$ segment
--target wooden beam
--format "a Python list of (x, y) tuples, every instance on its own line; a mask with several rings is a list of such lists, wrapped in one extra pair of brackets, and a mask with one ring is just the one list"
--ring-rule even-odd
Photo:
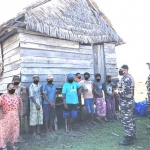
[(75, 48), (61, 47), (48, 45), (33, 43), (29, 43), (25, 41), (24, 42), (20, 42), (20, 47), (22, 48), (35, 49), (39, 50), (43, 51), (41, 50), (54, 51), (64, 52), (73, 53), (88, 54), (92, 54), (92, 49), (88, 49), (84, 48), (84, 49), (79, 48), (81, 49)]
[(41, 57), (27, 56), (29, 57), (20, 57), (21, 63), (35, 63), (39, 64), (37, 63), (46, 64), (61, 64), (59, 65), (64, 64), (72, 64), (81, 65), (81, 64), (86, 66), (94, 64), (93, 63), (93, 61), (91, 60), (86, 61), (88, 60), (77, 59), (76, 57), (76, 59), (60, 58), (44, 58), (44, 59)]
[(10, 45), (16, 41), (20, 40), (19, 39), (19, 34), (15, 33), (17, 34), (12, 35), (14, 36), (10, 35), (12, 36), (10, 37), (6, 40), (5, 41), (3, 44), (3, 49)]
[(5, 40), (11, 36), (17, 33), (17, 29), (13, 29), (13, 30), (4, 35), (0, 37), (0, 42), (4, 41)]
[(59, 68), (61, 69), (53, 68), (21, 68), (21, 74), (27, 74), (31, 75), (38, 74), (63, 74), (74, 73), (74, 74), (78, 72), (80, 72), (82, 74), (86, 72), (89, 72), (91, 74), (95, 73), (93, 72), (93, 68), (91, 69), (86, 69), (78, 68), (74, 69), (70, 68)]
[(23, 41), (21, 42), (25, 41), (30, 43), (34, 43), (39, 44), (48, 45), (62, 47), (75, 48), (79, 48), (79, 43), (77, 42), (70, 41), (57, 39), (48, 37), (39, 36), (28, 34), (21, 33), (19, 34), (20, 36), (20, 41)]
[(4, 48), (3, 49), (3, 54), (9, 53), (10, 51), (18, 47), (19, 47), (19, 40), (15, 41), (13, 41), (15, 42), (10, 45)]
[(30, 56), (39, 57), (43, 57), (43, 59), (48, 58), (57, 58), (55, 59), (60, 58), (66, 58), (68, 59), (81, 60), (79, 59), (84, 60), (90, 60), (92, 59), (92, 55), (87, 54), (73, 53), (64, 52), (52, 51), (40, 50), (42, 51), (35, 49), (30, 49), (30, 50), (25, 48), (21, 48), (20, 51), (20, 56), (23, 57)]

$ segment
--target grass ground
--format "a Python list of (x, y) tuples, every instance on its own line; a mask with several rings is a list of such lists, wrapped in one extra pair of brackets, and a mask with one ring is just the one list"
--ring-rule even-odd
[(47, 135), (43, 135), (38, 137), (34, 137), (31, 135), (24, 135), (23, 138), (24, 138), (26, 142), (18, 144), (20, 150), (136, 150), (140, 149), (145, 150), (150, 150), (150, 129), (146, 129), (147, 125), (150, 124), (150, 122), (147, 118), (143, 117), (138, 117), (136, 118), (137, 130), (137, 140), (136, 140), (134, 145), (125, 147), (118, 144), (118, 142), (122, 140), (124, 135), (124, 131), (122, 126), (120, 122), (110, 123), (105, 123), (103, 124), (99, 123), (96, 125), (88, 126), (87, 124), (83, 124), (77, 123), (74, 127), (74, 131), (68, 135), (63, 128), (58, 131), (55, 131), (46, 136)]

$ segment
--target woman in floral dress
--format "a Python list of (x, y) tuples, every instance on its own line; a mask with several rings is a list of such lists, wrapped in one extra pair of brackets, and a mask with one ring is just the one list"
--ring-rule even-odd
[(1, 95), (0, 98), (0, 108), (1, 112), (0, 119), (0, 148), (4, 149), (2, 150), (7, 150), (6, 146), (8, 141), (9, 142), (12, 144), (12, 148), (13, 150), (17, 150), (18, 148), (14, 146), (14, 143), (18, 141), (19, 133), (19, 124), (20, 126), (19, 117), (19, 113), (18, 109), (20, 104), (20, 115), (22, 115), (22, 101), (21, 99), (15, 92), (14, 84), (13, 83), (9, 83), (7, 86), (7, 93)]

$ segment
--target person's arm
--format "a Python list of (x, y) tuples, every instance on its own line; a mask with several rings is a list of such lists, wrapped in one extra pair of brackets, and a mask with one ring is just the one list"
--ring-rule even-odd
[(0, 120), (3, 119), (2, 106), (2, 96), (0, 96)]
[(103, 97), (103, 93), (101, 94), (98, 93), (96, 89), (96, 86), (93, 82), (93, 90), (94, 94), (98, 95), (99, 96), (101, 97), (99, 98)]
[(26, 94), (27, 92), (26, 88), (24, 87), (22, 87), (21, 90), (21, 94)]
[(42, 90), (43, 89), (42, 95), (43, 94), (45, 100), (53, 107), (55, 104), (52, 102), (51, 101), (48, 97), (47, 94), (48, 90), (47, 92), (46, 86), (47, 85), (43, 86)]
[(68, 108), (68, 107), (66, 103), (66, 88), (64, 83), (62, 91), (62, 95), (64, 106), (67, 110)]
[(79, 97), (83, 91), (83, 87), (81, 83), (77, 83), (78, 95)]
[(42, 93), (44, 94), (44, 97), (47, 102), (53, 107), (55, 104), (56, 103), (51, 102), (49, 98), (47, 96), (47, 92)]
[(54, 98), (55, 96), (54, 100), (54, 104), (56, 104), (56, 92), (55, 94)]
[(37, 110), (40, 110), (40, 106), (39, 105), (36, 101), (32, 95), (30, 98), (35, 105)]
[(22, 118), (23, 114), (23, 103), (21, 99), (20, 106), (20, 115)]
[(19, 112), (21, 118), (23, 115), (23, 104), (22, 100), (18, 94), (16, 94), (19, 101)]
[(101, 97), (99, 98), (103, 97), (103, 94), (99, 94), (94, 87), (94, 93), (99, 96)]
[(123, 81), (125, 82), (122, 82), (123, 86), (122, 84), (123, 90), (123, 92), (125, 95), (129, 95), (131, 92), (131, 90), (132, 86), (131, 88), (132, 81), (129, 77), (125, 77), (127, 78)]
[(102, 85), (102, 89), (104, 92), (104, 93), (109, 95), (110, 93), (107, 92), (106, 88), (106, 84), (104, 82)]
[(40, 106), (39, 106), (34, 98), (33, 93), (33, 91), (31, 87), (29, 87), (29, 97), (31, 100), (35, 105), (37, 110), (41, 109), (40, 108)]
[(55, 86), (55, 93), (54, 100), (54, 104), (56, 104), (56, 96), (57, 90)]
[(66, 101), (66, 94), (61, 95), (63, 96), (63, 100), (64, 106), (67, 110), (68, 108)]

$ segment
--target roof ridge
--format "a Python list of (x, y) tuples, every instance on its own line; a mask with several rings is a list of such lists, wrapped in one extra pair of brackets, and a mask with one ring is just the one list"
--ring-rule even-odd
[(30, 4), (30, 5), (24, 8), (24, 10), (29, 11), (31, 9), (33, 9), (46, 3), (52, 0), (39, 0), (35, 2)]

